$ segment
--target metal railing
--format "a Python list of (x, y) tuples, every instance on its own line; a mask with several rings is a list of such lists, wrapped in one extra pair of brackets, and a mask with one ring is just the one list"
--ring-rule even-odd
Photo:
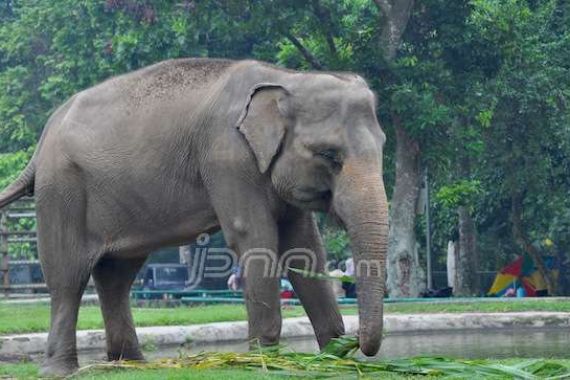
[(19, 230), (10, 229), (11, 221), (25, 219), (35, 219), (36, 215), (33, 202), (33, 198), (23, 198), (14, 204), (0, 211), (0, 272), (2, 275), (1, 289), (5, 297), (9, 297), (11, 291), (47, 289), (46, 285), (42, 283), (14, 284), (11, 280), (11, 268), (18, 265), (28, 265), (39, 264), (36, 248), (35, 259), (15, 260), (10, 259), (9, 249), (11, 244), (17, 244), (28, 243), (37, 244), (37, 236), (36, 231), (30, 230)]

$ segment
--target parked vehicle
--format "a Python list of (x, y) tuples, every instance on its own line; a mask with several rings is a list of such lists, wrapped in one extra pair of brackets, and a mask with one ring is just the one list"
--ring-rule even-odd
[(186, 286), (188, 279), (188, 270), (186, 265), (180, 264), (148, 264), (139, 274), (139, 279), (135, 282), (136, 287), (142, 290), (183, 290)]
[(289, 299), (296, 298), (296, 296), (294, 292), (293, 287), (289, 280), (285, 279), (281, 279), (280, 282), (280, 297), (283, 299)]
[[(40, 263), (36, 261), (14, 261), (10, 263), (9, 274), (11, 286), (30, 286), (30, 288), (21, 288), (19, 292), (46, 292), (46, 289), (42, 289), (41, 285), (45, 283)], [(4, 283), (4, 272), (0, 272), (0, 284)], [(35, 285), (40, 287), (36, 288), (32, 287)]]

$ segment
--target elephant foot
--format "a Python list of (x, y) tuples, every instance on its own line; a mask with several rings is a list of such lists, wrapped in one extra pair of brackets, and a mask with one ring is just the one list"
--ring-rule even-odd
[(273, 347), (278, 347), (279, 345), (279, 338), (253, 338), (249, 340), (249, 350), (252, 351), (259, 351), (260, 347), (262, 349), (270, 349)]
[(345, 335), (344, 327), (340, 325), (340, 328), (324, 331), (316, 332), (317, 341), (321, 350), (325, 348), (330, 342), (333, 339), (339, 338)]
[(46, 359), (42, 364), (39, 371), (39, 376), (43, 378), (61, 378), (66, 377), (76, 372), (79, 368), (78, 364), (77, 359), (58, 360)]
[(113, 352), (109, 352), (107, 353), (107, 357), (109, 361), (118, 361), (122, 360), (135, 361), (139, 361), (143, 362), (146, 361), (143, 354), (138, 349), (135, 349), (131, 350), (125, 350), (119, 353)]

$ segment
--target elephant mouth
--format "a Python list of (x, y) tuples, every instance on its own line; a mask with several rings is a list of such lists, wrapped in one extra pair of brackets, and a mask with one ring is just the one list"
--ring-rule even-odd
[(317, 210), (327, 210), (329, 207), (332, 200), (332, 193), (330, 190), (320, 191), (310, 189), (304, 190), (305, 189), (295, 192), (294, 197), (294, 203), (297, 203), (305, 207)]

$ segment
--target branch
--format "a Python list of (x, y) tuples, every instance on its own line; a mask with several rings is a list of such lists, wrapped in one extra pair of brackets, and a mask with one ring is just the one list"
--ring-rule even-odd
[(322, 64), (318, 60), (309, 50), (307, 50), (297, 38), (288, 32), (284, 32), (285, 36), (299, 51), (303, 56), (308, 63), (314, 68), (318, 70), (322, 70), (323, 68)]
[(320, 27), (323, 33), (328, 46), (331, 53), (336, 57), (337, 55), (337, 51), (336, 46), (334, 42), (333, 30), (332, 23), (329, 11), (324, 9), (323, 8), (318, 0), (314, 0), (311, 2), (314, 12), (321, 22)]
[(374, 0), (374, 1), (379, 8), (388, 15), (390, 14), (392, 9), (392, 5), (389, 0)]
[(401, 43), (402, 36), (407, 26), (410, 17), (411, 11), (414, 5), (414, 0), (373, 0), (377, 6), (383, 13), (384, 17), (384, 21), (381, 32), (381, 48), (384, 58), (388, 62), (392, 62), (396, 56), (397, 50)]

